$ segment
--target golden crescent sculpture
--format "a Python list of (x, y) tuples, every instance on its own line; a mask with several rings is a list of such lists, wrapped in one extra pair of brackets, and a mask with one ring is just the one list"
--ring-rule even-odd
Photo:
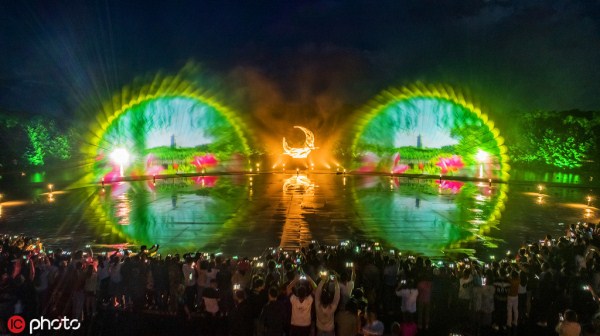
[(304, 127), (300, 126), (294, 126), (292, 127), (297, 128), (304, 132), (305, 136), (305, 142), (304, 147), (296, 148), (288, 146), (285, 136), (283, 139), (283, 146), (284, 154), (291, 156), (293, 158), (306, 158), (312, 150), (316, 149), (318, 147), (314, 147), (314, 140), (315, 142), (314, 134), (308, 129)]

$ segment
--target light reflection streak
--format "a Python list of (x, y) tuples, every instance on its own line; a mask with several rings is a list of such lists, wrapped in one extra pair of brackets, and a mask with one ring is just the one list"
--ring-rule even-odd
[(115, 216), (119, 225), (129, 225), (130, 221), (129, 218), (131, 210), (130, 203), (128, 198), (127, 193), (123, 193), (115, 198), (115, 207), (116, 209)]
[(285, 180), (283, 184), (283, 193), (290, 196), (288, 205), (287, 214), (283, 225), (280, 244), (280, 247), (284, 249), (295, 249), (306, 245), (311, 241), (312, 237), (308, 223), (303, 217), (305, 205), (314, 202), (314, 196), (315, 184), (305, 175), (295, 175)]

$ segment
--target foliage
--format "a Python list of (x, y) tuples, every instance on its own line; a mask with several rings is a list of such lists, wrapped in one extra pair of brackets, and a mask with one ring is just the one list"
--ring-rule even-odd
[(514, 138), (509, 144), (509, 148), (513, 162), (544, 164), (560, 168), (577, 168), (582, 166), (586, 161), (597, 160), (598, 140), (595, 130), (598, 126), (599, 119), (597, 114), (578, 111), (566, 111), (562, 112), (538, 112), (526, 113), (516, 120), (520, 127), (518, 132), (511, 133)]
[(47, 160), (65, 160), (71, 157), (71, 148), (69, 135), (64, 133), (56, 127), (56, 123), (52, 120), (46, 118), (38, 117), (27, 122), (24, 126), (30, 142), (26, 150), (24, 155), (28, 163), (34, 166), (44, 165)]

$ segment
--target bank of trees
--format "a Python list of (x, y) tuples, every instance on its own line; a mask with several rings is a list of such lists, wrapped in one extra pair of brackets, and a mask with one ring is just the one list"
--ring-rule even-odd
[(512, 119), (513, 127), (502, 134), (506, 137), (506, 142), (513, 165), (533, 165), (567, 169), (581, 168), (597, 166), (600, 161), (600, 112), (587, 112), (576, 110), (556, 112), (535, 112), (523, 113)]
[(0, 145), (3, 149), (0, 153), (0, 163), (5, 170), (10, 170), (11, 167), (16, 167), (23, 168), (29, 166), (41, 166), (51, 163), (63, 161), (70, 159), (75, 151), (72, 140), (74, 134), (73, 130), (63, 125), (59, 125), (57, 121), (51, 118), (42, 116), (30, 117), (24, 117), (12, 114), (0, 113)]

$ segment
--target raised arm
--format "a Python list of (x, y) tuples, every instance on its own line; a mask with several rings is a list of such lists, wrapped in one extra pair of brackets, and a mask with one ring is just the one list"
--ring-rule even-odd
[(318, 285), (315, 292), (315, 303), (317, 306), (320, 305), (321, 294), (325, 281), (322, 277), (321, 280)]
[(332, 304), (332, 306), (335, 308), (333, 309), (337, 308), (338, 305), (340, 300), (340, 288), (339, 283), (337, 277), (336, 277), (334, 281), (334, 296)]
[(313, 290), (317, 288), (317, 286), (315, 282), (313, 280), (309, 275), (306, 275), (306, 279), (309, 283), (311, 286)]
[(299, 277), (298, 278), (298, 274), (295, 279), (289, 283), (286, 289), (286, 295), (289, 296), (293, 293), (293, 289), (295, 286), (297, 282)]

